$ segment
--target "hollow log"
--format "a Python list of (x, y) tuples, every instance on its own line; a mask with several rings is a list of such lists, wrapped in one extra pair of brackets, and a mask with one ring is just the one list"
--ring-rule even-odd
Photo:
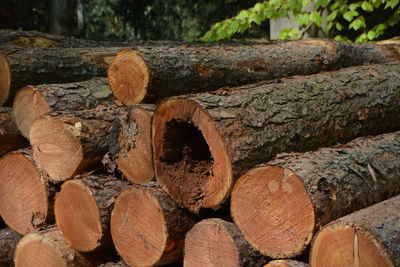
[(112, 243), (109, 224), (112, 209), (115, 199), (119, 193), (128, 188), (130, 182), (122, 180), (110, 175), (80, 175), (71, 180), (67, 181), (62, 185), (60, 193), (56, 197), (54, 212), (57, 226), (72, 247), (77, 250), (83, 252), (87, 252), (104, 247)]
[(14, 120), (11, 108), (5, 107), (0, 107), (0, 157), (7, 153), (11, 151), (17, 150), (29, 146), (29, 142), (21, 135)]
[(347, 216), (341, 218), (329, 224), (320, 230), (316, 236), (313, 242), (310, 259), (311, 266), (330, 266), (334, 267), (345, 266), (400, 266), (400, 195), (353, 213)]
[(331, 148), (324, 148), (314, 152), (281, 154), (275, 159), (265, 164), (252, 169), (239, 178), (233, 190), (231, 198), (231, 213), (234, 220), (243, 233), (247, 241), (264, 254), (274, 258), (289, 258), (300, 254), (309, 244), (314, 232), (327, 223), (347, 214), (391, 197), (400, 193), (400, 132), (372, 137), (365, 137), (357, 139), (345, 145)]
[(0, 266), (12, 266), (14, 251), (18, 243), (22, 236), (16, 232), (9, 228), (3, 228), (5, 229), (0, 229)]
[(51, 182), (47, 173), (40, 168), (33, 159), (31, 153), (31, 149), (27, 148), (12, 152), (0, 158), (0, 213), (3, 219), (8, 226), (20, 234), (24, 235), (41, 227), (47, 222), (51, 222), (53, 218), (53, 212), (54, 196), (58, 190), (57, 186)]
[(266, 257), (264, 257), (250, 246), (245, 240), (239, 229), (235, 224), (217, 218), (213, 218), (200, 221), (186, 234), (184, 254), (184, 267), (200, 266), (216, 266), (263, 266), (267, 261)]
[(197, 211), (202, 207), (217, 209), (228, 196), (234, 179), (253, 166), (271, 159), (277, 153), (293, 151), (308, 151), (319, 147), (348, 141), (356, 137), (393, 131), (400, 127), (400, 115), (397, 111), (400, 101), (400, 63), (388, 64), (356, 67), (315, 75), (289, 78), (271, 83), (266, 82), (233, 89), (171, 98), (161, 102), (158, 106), (153, 118), (153, 140), (156, 178), (177, 202), (193, 211)]
[(155, 109), (155, 105), (147, 105), (143, 104), (141, 105), (130, 106), (125, 109), (123, 114), (114, 123), (110, 140), (109, 150), (110, 150), (108, 159), (103, 161), (109, 170), (113, 172), (116, 168), (130, 181), (139, 184), (147, 183), (154, 178), (154, 170), (152, 154), (151, 135), (151, 129), (152, 117)]
[(92, 263), (85, 257), (70, 247), (62, 235), (60, 231), (55, 228), (50, 228), (37, 232), (31, 233), (23, 237), (19, 242), (15, 251), (14, 262), (16, 267), (37, 266), (64, 266), (62, 267), (72, 266), (76, 267), (80, 266), (84, 267), (93, 266), (97, 266)]
[(18, 90), (13, 102), (13, 110), (16, 123), (21, 132), (25, 137), (29, 138), (29, 130), (34, 120), (40, 116), (51, 111), (72, 111), (88, 109), (92, 109), (99, 105), (112, 103), (112, 93), (109, 88), (107, 78), (93, 78), (87, 81), (63, 84), (49, 84), (34, 86), (28, 86)]
[(33, 157), (38, 163), (49, 175), (53, 181), (62, 181), (67, 179), (84, 170), (86, 170), (101, 162), (104, 155), (108, 150), (109, 137), (113, 121), (121, 114), (123, 107), (111, 106), (99, 106), (94, 109), (78, 111), (64, 111), (52, 112), (44, 115), (35, 120), (30, 131), (30, 140), (33, 152)]
[(277, 260), (271, 261), (263, 267), (309, 267), (309, 264), (301, 262), (294, 260), (286, 259), (284, 260)]
[(123, 260), (128, 264), (134, 266), (155, 266), (168, 264), (181, 260), (183, 251), (185, 234), (195, 223), (193, 216), (182, 209), (178, 208), (174, 202), (157, 184), (151, 182), (141, 186), (135, 185), (121, 193), (116, 200), (111, 217), (111, 232), (113, 241), (117, 251)]
[(325, 39), (315, 39), (269, 44), (252, 44), (203, 46), (164, 46), (120, 51), (109, 68), (108, 73), (111, 88), (116, 96), (123, 104), (130, 105), (142, 102), (151, 102), (159, 98), (214, 90), (218, 88), (229, 86), (238, 86), (255, 82), (296, 75), (307, 75), (352, 66), (375, 63), (382, 63), (400, 59), (400, 53), (398, 49), (400, 44), (352, 44)]

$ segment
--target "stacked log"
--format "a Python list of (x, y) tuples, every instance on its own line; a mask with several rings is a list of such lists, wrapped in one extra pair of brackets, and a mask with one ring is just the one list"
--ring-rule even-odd
[(3, 228), (5, 229), (0, 229), (0, 266), (10, 266), (12, 265), (14, 252), (17, 245), (17, 244), (21, 238), (21, 235), (9, 228)]
[(1, 106), (7, 101), (9, 94), (11, 83), (11, 73), (9, 65), (9, 63), (6, 57), (0, 53), (0, 106)]
[(29, 146), (29, 142), (23, 137), (18, 129), (15, 121), (13, 117), (11, 108), (4, 107), (0, 107), (0, 157), (8, 152), (20, 149)]
[(309, 267), (309, 265), (305, 263), (294, 260), (274, 260), (265, 265), (264, 267)]
[(315, 238), (312, 249), (310, 259), (311, 266), (330, 266), (334, 267), (345, 266), (400, 266), (400, 195), (356, 212), (335, 221), (322, 228)]
[(400, 115), (397, 111), (400, 101), (400, 76), (399, 63), (356, 67), (310, 76), (295, 77), (273, 82), (266, 82), (227, 90), (169, 98), (159, 104), (153, 118), (153, 140), (156, 178), (178, 204), (196, 212), (202, 207), (217, 209), (228, 196), (234, 180), (245, 171), (256, 164), (267, 161), (279, 152), (313, 150), (319, 147), (347, 141), (359, 136), (394, 131), (400, 127)]

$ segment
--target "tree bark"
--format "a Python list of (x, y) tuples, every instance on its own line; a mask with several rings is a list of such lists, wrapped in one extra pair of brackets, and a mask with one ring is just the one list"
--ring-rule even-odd
[(81, 254), (76, 251), (69, 246), (67, 241), (63, 237), (60, 231), (55, 228), (50, 228), (37, 232), (28, 234), (21, 239), (17, 246), (14, 257), (15, 267), (36, 266), (72, 266), (76, 267), (80, 266), (84, 267), (93, 266), (97, 266), (92, 263)]
[(20, 133), (13, 118), (12, 109), (5, 107), (0, 107), (0, 157), (7, 153), (11, 151), (17, 150), (29, 146), (28, 142)]
[(134, 266), (158, 266), (176, 262), (182, 259), (185, 234), (195, 223), (194, 217), (185, 211), (178, 208), (172, 199), (155, 183), (150, 183), (140, 186), (135, 185), (121, 193), (116, 200), (114, 208), (111, 217), (111, 231), (114, 244), (121, 258), (128, 264)]
[(33, 157), (38, 163), (49, 175), (53, 181), (62, 181), (67, 179), (84, 170), (86, 170), (101, 162), (103, 156), (107, 153), (112, 124), (115, 120), (123, 111), (123, 107), (113, 106), (99, 106), (95, 109), (70, 112), (66, 111), (52, 112), (42, 116), (34, 121), (30, 131), (30, 140), (33, 151)]
[(118, 261), (120, 262), (109, 262), (101, 265), (98, 267), (128, 267), (130, 266), (126, 264), (122, 261)]
[(294, 260), (286, 259), (288, 260), (277, 260), (271, 261), (263, 267), (309, 267), (309, 264), (301, 262)]
[(146, 183), (154, 178), (154, 171), (151, 140), (151, 127), (152, 117), (155, 109), (155, 105), (147, 105), (143, 104), (125, 108), (124, 112), (114, 124), (110, 138), (109, 156), (103, 162), (112, 173), (117, 167), (119, 171), (121, 171), (125, 178), (134, 183), (141, 184)]
[(400, 195), (392, 198), (367, 208), (363, 209), (341, 218), (325, 226), (316, 236), (313, 243), (310, 260), (312, 266), (325, 266), (328, 261), (330, 266), (336, 267), (343, 266), (400, 266)]
[(186, 234), (185, 243), (185, 248), (184, 267), (200, 266), (248, 266), (263, 266), (267, 261), (266, 257), (264, 257), (250, 246), (245, 240), (239, 229), (235, 224), (219, 219), (214, 218), (212, 219), (203, 220), (198, 223)]
[(18, 243), (22, 236), (16, 232), (9, 228), (3, 228), (5, 229), (0, 229), (0, 266), (12, 266), (14, 251)]
[(11, 72), (10, 68), (9, 63), (6, 56), (2, 55), (1, 50), (0, 53), (0, 106), (1, 106), (6, 102), (8, 98), (10, 93), (11, 79)]
[(270, 44), (220, 44), (212, 46), (165, 46), (148, 48), (144, 47), (119, 52), (109, 68), (108, 73), (111, 88), (116, 96), (123, 104), (130, 105), (145, 102), (152, 102), (159, 98), (214, 90), (218, 88), (229, 86), (238, 86), (255, 82), (296, 75), (305, 75), (352, 66), (375, 63), (382, 63), (400, 59), (398, 48), (400, 44), (352, 44), (325, 39), (314, 39)]
[(28, 86), (19, 90), (14, 98), (13, 105), (14, 114), (16, 123), (21, 132), (25, 137), (29, 138), (29, 131), (34, 120), (42, 115), (52, 111), (72, 111), (88, 109), (92, 109), (103, 104), (111, 104), (113, 101), (112, 93), (109, 88), (107, 78), (93, 78), (87, 81), (62, 84), (49, 84), (34, 86)]
[(22, 149), (3, 156), (0, 160), (0, 213), (6, 224), (15, 231), (23, 235), (33, 231), (43, 226), (44, 224), (53, 220), (53, 207), (55, 194), (58, 190), (57, 186), (50, 182), (49, 176), (34, 161), (31, 154), (31, 149)]
[(55, 203), (55, 210), (54, 210), (57, 226), (74, 249), (83, 252), (89, 252), (112, 244), (109, 225), (111, 213), (115, 199), (123, 190), (127, 189), (130, 184), (128, 181), (122, 180), (110, 175), (82, 175), (74, 178), (74, 180), (67, 181), (62, 185), (60, 193), (57, 196)]
[[(308, 246), (315, 231), (327, 223), (351, 212), (371, 205), (400, 193), (400, 132), (372, 137), (366, 137), (357, 139), (345, 145), (331, 148), (324, 148), (314, 152), (281, 154), (275, 159), (266, 164), (252, 169), (239, 178), (233, 190), (231, 198), (231, 213), (234, 220), (249, 242), (264, 254), (274, 258), (288, 258), (298, 255)], [(255, 188), (254, 192), (248, 191)]]
[(399, 63), (356, 67), (317, 75), (290, 78), (270, 83), (266, 82), (228, 90), (170, 98), (160, 103), (153, 118), (153, 140), (156, 177), (176, 202), (196, 212), (202, 207), (217, 209), (228, 196), (234, 179), (253, 166), (271, 159), (277, 153), (292, 151), (308, 151), (319, 147), (348, 141), (356, 137), (393, 131), (400, 128), (400, 115), (397, 111), (400, 101), (400, 72)]

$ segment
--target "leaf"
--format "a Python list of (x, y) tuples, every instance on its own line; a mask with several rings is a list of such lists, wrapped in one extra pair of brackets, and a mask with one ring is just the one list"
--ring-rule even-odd
[(354, 10), (350, 10), (343, 14), (343, 18), (348, 21), (351, 22), (355, 16), (358, 16), (359, 14), (358, 12)]
[(336, 29), (339, 31), (343, 30), (344, 28), (338, 21), (336, 24)]
[(364, 1), (361, 6), (362, 9), (368, 12), (372, 12), (373, 10), (373, 6), (369, 3), (370, 2)]
[(351, 10), (355, 10), (359, 7), (360, 7), (361, 4), (359, 3), (353, 3), (349, 5), (349, 9)]
[(355, 30), (357, 30), (365, 26), (365, 22), (360, 18), (358, 18), (352, 22), (349, 26), (350, 30), (352, 28)]
[(322, 22), (322, 17), (317, 11), (313, 11), (310, 15), (311, 20), (318, 26), (321, 26)]
[(332, 13), (328, 15), (326, 19), (328, 20), (326, 21), (332, 21), (337, 17), (338, 11), (339, 10), (335, 10), (333, 11), (332, 12)]
[(367, 36), (368, 39), (370, 40), (374, 40), (376, 36), (376, 34), (373, 30), (369, 30), (371, 31), (368, 31)]

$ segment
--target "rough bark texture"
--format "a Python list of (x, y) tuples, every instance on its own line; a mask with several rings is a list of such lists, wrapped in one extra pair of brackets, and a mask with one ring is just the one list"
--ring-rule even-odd
[(15, 119), (18, 126), (24, 136), (29, 137), (29, 130), (34, 120), (41, 115), (51, 111), (72, 111), (90, 109), (102, 104), (112, 104), (112, 93), (109, 88), (107, 78), (93, 78), (87, 81), (63, 84), (48, 84), (36, 86), (28, 86), (18, 91), (14, 99), (13, 106)]
[[(105, 153), (107, 153), (109, 144), (109, 136), (111, 132), (112, 122), (123, 112), (123, 107), (112, 106), (99, 106), (95, 109), (78, 111), (66, 111), (52, 112), (42, 116), (35, 121), (31, 128), (30, 135), (30, 141), (32, 146), (34, 159), (49, 173), (52, 180), (64, 180), (73, 176), (73, 175), (100, 163)], [(62, 162), (64, 169), (59, 169), (60, 161)], [(57, 153), (58, 158), (53, 156)]]
[(53, 222), (54, 218), (53, 210), (54, 204), (54, 198), (59, 189), (58, 186), (52, 183), (47, 173), (37, 165), (32, 156), (31, 149), (27, 148), (11, 152), (0, 159), (0, 188), (1, 192), (0, 197), (0, 213), (8, 226), (17, 232), (24, 235), (42, 227), (47, 223)]
[(0, 266), (12, 266), (14, 251), (18, 243), (22, 236), (16, 232), (9, 228), (5, 228), (0, 230)]
[(109, 262), (101, 265), (98, 267), (129, 267), (129, 265), (128, 265), (122, 261), (118, 261), (120, 262)]
[[(334, 221), (326, 226), (317, 234), (313, 244), (310, 261), (313, 266), (317, 266), (315, 260), (318, 255), (316, 251), (319, 237), (328, 229), (339, 230), (349, 228), (353, 229), (354, 233), (353, 241), (355, 244), (350, 247), (356, 251), (347, 251), (346, 254), (353, 255), (368, 256), (365, 251), (363, 255), (361, 251), (357, 251), (359, 245), (362, 250), (361, 243), (363, 237), (373, 243), (376, 248), (386, 260), (392, 264), (383, 264), (384, 261), (377, 259), (374, 260), (382, 266), (400, 266), (400, 195), (397, 196), (382, 202), (358, 211)], [(340, 247), (336, 247), (336, 250), (340, 250)], [(359, 262), (364, 261), (360, 257)], [(356, 239), (360, 243), (356, 243)], [(323, 254), (323, 251), (318, 252)]]
[(151, 129), (152, 117), (155, 109), (155, 105), (150, 105), (142, 104), (140, 105), (130, 106), (126, 108), (124, 114), (121, 114), (118, 119), (114, 122), (110, 138), (109, 149), (110, 151), (108, 157), (103, 160), (103, 162), (109, 171), (113, 172), (116, 168), (129, 180), (134, 183), (142, 184), (148, 182), (154, 178), (154, 170), (152, 154), (151, 133)]
[[(223, 44), (211, 46), (165, 46), (148, 48), (143, 47), (133, 51), (143, 58), (145, 65), (136, 68), (148, 68), (142, 72), (150, 74), (150, 80), (148, 84), (141, 85), (147, 92), (145, 101), (153, 101), (158, 98), (183, 94), (208, 91), (227, 86), (238, 86), (255, 82), (296, 75), (305, 75), (352, 66), (375, 63), (382, 63), (400, 59), (400, 53), (396, 49), (400, 44), (377, 45), (373, 44), (352, 44), (325, 39), (315, 39), (269, 44)], [(126, 68), (127, 74), (119, 76), (125, 69), (114, 63), (110, 65), (109, 75), (110, 85), (113, 91), (128, 91), (138, 86), (132, 77), (131, 84), (127, 81), (131, 68)], [(116, 94), (117, 98), (122, 102), (127, 101)], [(142, 98), (132, 104), (141, 102)], [(138, 75), (142, 75), (141, 71)]]
[[(86, 252), (108, 246), (112, 243), (110, 231), (110, 218), (112, 209), (116, 198), (121, 192), (129, 187), (130, 183), (127, 181), (119, 179), (111, 175), (79, 175), (74, 178), (74, 180), (65, 182), (62, 187), (61, 191), (58, 195), (55, 206), (55, 215), (58, 228), (59, 228), (74, 249)], [(92, 233), (95, 234), (100, 234), (95, 247), (93, 244), (85, 244), (90, 249), (83, 249), (80, 247), (82, 239), (89, 240), (83, 236), (92, 234), (89, 225), (86, 229), (84, 224), (80, 224), (75, 222), (85, 215), (85, 213), (93, 214), (92, 210), (86, 210), (88, 203), (79, 203), (79, 201), (75, 201), (67, 196), (63, 196), (63, 189), (75, 181), (81, 182), (84, 186), (84, 191), (89, 193), (97, 205), (97, 207), (90, 207), (98, 209), (100, 214), (99, 221), (94, 223), (101, 225), (101, 233)], [(70, 208), (74, 208), (76, 217), (71, 219), (68, 213), (71, 209)], [(61, 203), (59, 200), (62, 195), (64, 200)], [(76, 244), (76, 239), (77, 237), (80, 244)], [(69, 208), (67, 212), (65, 208), (67, 204)], [(68, 222), (72, 223), (68, 226)], [(84, 198), (79, 199), (84, 201)]]
[[(267, 262), (267, 258), (261, 255), (258, 251), (254, 250), (248, 242), (244, 238), (238, 227), (234, 224), (217, 218), (203, 220), (196, 225), (186, 234), (185, 243), (185, 251), (184, 266), (188, 267), (195, 266), (223, 266), (224, 264), (227, 266), (262, 266)], [(224, 240), (219, 240), (212, 239), (214, 231), (218, 231), (217, 238), (223, 236)], [(233, 255), (231, 254), (236, 254), (238, 262), (233, 263), (232, 259), (225, 258)], [(201, 226), (210, 224), (212, 228), (205, 228)], [(196, 237), (206, 237), (202, 240), (197, 240)], [(215, 242), (215, 244), (208, 244), (208, 242)], [(226, 244), (228, 238), (229, 245)], [(218, 251), (219, 246), (224, 246), (219, 249)], [(220, 234), (222, 232), (225, 234)]]
[(294, 260), (274, 260), (265, 265), (264, 267), (309, 267), (309, 264), (301, 262)]
[(21, 135), (14, 121), (11, 108), (4, 107), (0, 107), (0, 157), (8, 152), (20, 149), (28, 146), (29, 144), (27, 140)]
[[(266, 82), (230, 90), (221, 90), (211, 93), (198, 94), (168, 99), (158, 106), (153, 119), (153, 135), (156, 177), (166, 188), (170, 194), (172, 190), (178, 190), (171, 196), (180, 203), (195, 210), (203, 206), (204, 196), (181, 203), (180, 189), (165, 181), (173, 180), (171, 168), (177, 169), (181, 176), (189, 176), (195, 169), (195, 160), (178, 159), (173, 165), (167, 161), (175, 157), (167, 155), (167, 149), (179, 154), (185, 154), (183, 146), (179, 147), (181, 135), (172, 134), (173, 130), (179, 131), (179, 127), (174, 125), (184, 122), (198, 128), (205, 139), (211, 152), (210, 164), (219, 161), (218, 166), (212, 166), (211, 173), (201, 175), (207, 183), (223, 165), (227, 170), (220, 173), (218, 178), (228, 185), (219, 194), (220, 200), (210, 207), (216, 208), (228, 196), (231, 180), (256, 164), (271, 159), (275, 154), (290, 151), (305, 151), (350, 140), (355, 137), (392, 131), (400, 128), (400, 115), (397, 111), (400, 101), (400, 65), (396, 63), (356, 67), (315, 75), (289, 78), (269, 83)], [(204, 185), (200, 185), (200, 192), (204, 190)], [(167, 129), (171, 133), (169, 137), (166, 133)]]

